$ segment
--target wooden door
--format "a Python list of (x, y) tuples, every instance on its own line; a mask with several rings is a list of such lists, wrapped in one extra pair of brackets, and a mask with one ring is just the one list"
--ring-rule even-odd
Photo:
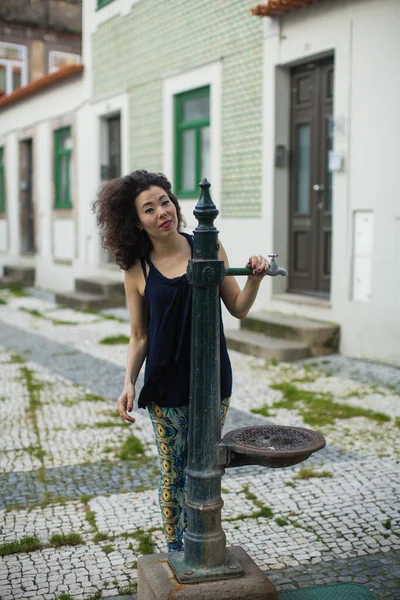
[(32, 139), (21, 141), (20, 143), (20, 189), (19, 193), (20, 203), (20, 250), (21, 254), (31, 254), (35, 253), (35, 230), (34, 215), (33, 192), (33, 151)]
[(289, 291), (306, 294), (329, 296), (330, 290), (331, 263), (332, 213), (332, 175), (328, 170), (328, 153), (332, 148), (333, 72), (333, 60), (329, 59), (322, 62), (309, 64), (293, 70), (291, 80), (292, 95), (291, 118), (290, 250), (290, 270)]

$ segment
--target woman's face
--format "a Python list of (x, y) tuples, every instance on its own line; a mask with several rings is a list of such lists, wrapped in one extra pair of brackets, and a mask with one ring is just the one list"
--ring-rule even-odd
[(135, 205), (141, 227), (148, 234), (150, 238), (159, 238), (164, 237), (171, 232), (176, 232), (178, 228), (178, 220), (175, 206), (164, 189), (158, 186), (152, 186), (147, 190), (142, 192), (135, 198)]

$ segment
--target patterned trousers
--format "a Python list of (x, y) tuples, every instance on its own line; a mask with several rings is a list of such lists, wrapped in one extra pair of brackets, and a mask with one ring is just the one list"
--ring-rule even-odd
[[(152, 403), (147, 406), (155, 434), (156, 442), (161, 464), (161, 469), (159, 491), (159, 501), (163, 524), (163, 528), (169, 550), (182, 550), (183, 535), (186, 528), (186, 512), (184, 508), (186, 496), (186, 472), (188, 448), (187, 443), (189, 407), (164, 408)], [(221, 401), (220, 411), (221, 427), (221, 432), (229, 406), (230, 397)]]

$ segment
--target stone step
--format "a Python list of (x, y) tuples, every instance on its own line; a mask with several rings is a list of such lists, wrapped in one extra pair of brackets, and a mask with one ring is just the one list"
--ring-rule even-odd
[(278, 361), (293, 361), (311, 356), (311, 349), (305, 344), (295, 340), (286, 340), (273, 337), (243, 329), (237, 330), (224, 330), (228, 348), (247, 354), (268, 360), (275, 359)]
[(3, 268), (4, 277), (13, 279), (14, 283), (19, 283), (25, 286), (33, 286), (35, 278), (35, 269), (31, 267), (17, 266), (11, 266), (5, 265)]
[(264, 334), (271, 337), (298, 341), (310, 347), (313, 355), (328, 354), (338, 351), (339, 341), (340, 327), (336, 324), (317, 321), (303, 318), (265, 311), (250, 313), (246, 318), (241, 321), (241, 329)]
[(84, 292), (111, 297), (118, 296), (125, 298), (124, 282), (116, 281), (111, 279), (99, 277), (101, 278), (79, 278), (75, 279), (75, 290), (78, 292)]
[(80, 310), (99, 310), (121, 306), (125, 306), (125, 296), (106, 296), (102, 294), (96, 294), (80, 291), (73, 292), (56, 293), (55, 300), (57, 304)]

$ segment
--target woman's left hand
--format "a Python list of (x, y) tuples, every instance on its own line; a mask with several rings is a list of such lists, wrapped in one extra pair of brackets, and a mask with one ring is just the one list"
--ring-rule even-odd
[(253, 276), (259, 278), (263, 277), (270, 266), (268, 260), (264, 257), (260, 255), (254, 255), (249, 258), (246, 267), (253, 269)]

